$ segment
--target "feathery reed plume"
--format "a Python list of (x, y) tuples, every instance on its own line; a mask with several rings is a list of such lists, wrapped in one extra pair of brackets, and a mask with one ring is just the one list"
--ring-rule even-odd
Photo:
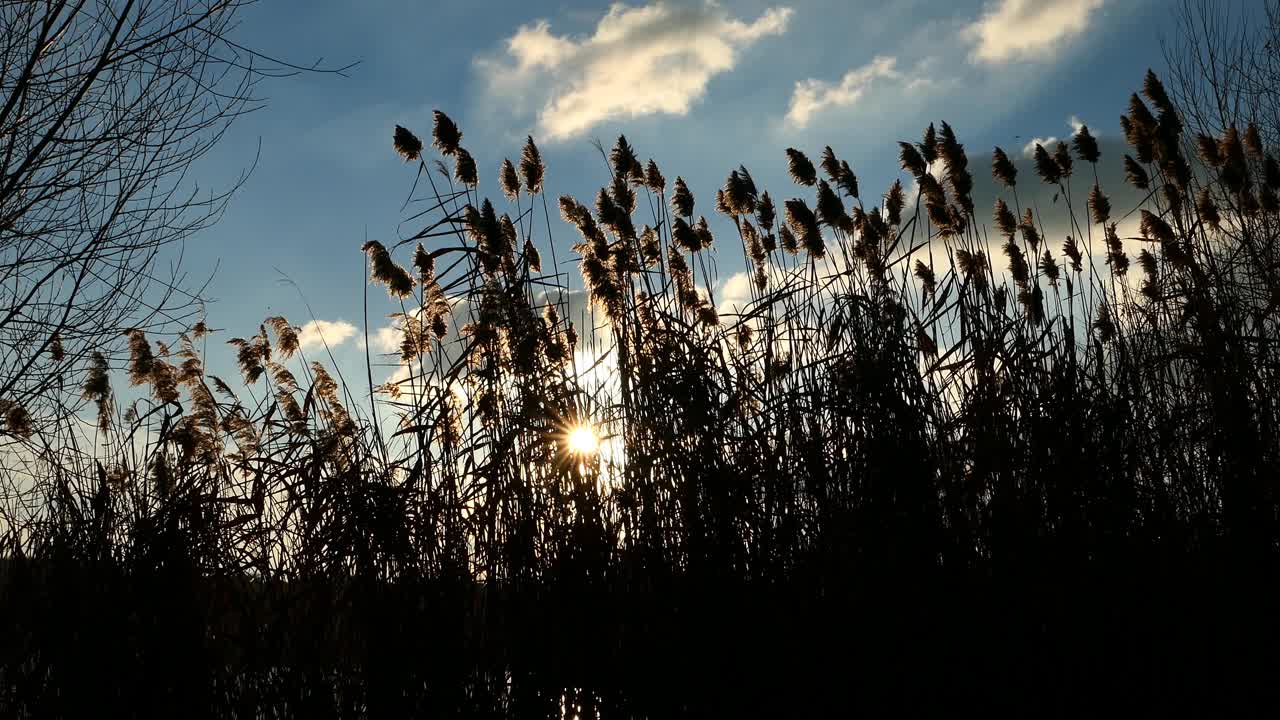
[(103, 353), (99, 351), (94, 351), (91, 356), (90, 364), (81, 388), (82, 397), (95, 403), (98, 409), (98, 428), (104, 431), (109, 428), (111, 417), (111, 402), (112, 394), (109, 377), (109, 366)]
[(841, 161), (837, 182), (837, 185), (849, 196), (856, 199), (859, 198), (859, 189), (858, 178), (846, 161)]
[(434, 280), (435, 264), (434, 258), (425, 249), (420, 242), (415, 247), (413, 262), (416, 271), (417, 271), (420, 284), (425, 287)]
[(917, 258), (914, 267), (914, 275), (921, 281), (923, 290), (926, 295), (933, 296), (936, 291), (936, 278), (933, 269)]
[(1073, 138), (1072, 143), (1077, 156), (1080, 160), (1090, 163), (1096, 163), (1100, 157), (1100, 151), (1096, 140), (1091, 134), (1087, 125), (1082, 125)]
[(851, 221), (841, 201), (825, 180), (819, 180), (818, 185), (818, 191), (816, 203), (817, 215), (820, 224), (826, 225), (834, 229), (838, 229), (852, 233)]
[(1041, 242), (1041, 238), (1039, 234), (1033, 213), (1032, 208), (1028, 207), (1025, 211), (1020, 227), (1025, 241), (1030, 247), (1032, 252), (1036, 252)]
[(27, 409), (19, 403), (7, 400), (0, 401), (0, 410), (3, 414), (5, 422), (4, 431), (11, 436), (24, 439), (28, 439), (33, 435), (34, 429), (31, 422), (31, 417)]
[[(926, 164), (932, 164), (938, 157), (940, 150), (941, 150), (937, 133), (934, 123), (930, 123), (923, 133), (922, 138), (922, 142), (917, 145), (919, 151)], [(945, 127), (944, 122), (944, 134), (948, 131)]]
[(764, 262), (766, 258), (766, 254), (760, 239), (759, 233), (753, 224), (749, 220), (744, 218), (739, 223), (739, 229), (747, 249), (748, 256), (753, 262), (758, 264)]
[(1143, 190), (1149, 190), (1149, 178), (1144, 168), (1130, 155), (1126, 154), (1124, 160), (1124, 165), (1126, 181), (1138, 189)]
[(1263, 144), (1258, 127), (1254, 122), (1250, 121), (1247, 126), (1244, 135), (1244, 144), (1249, 153), (1255, 158), (1261, 158), (1264, 154), (1264, 149)]
[(542, 269), (540, 254), (532, 242), (532, 240), (526, 240), (524, 246), (522, 253), (525, 264), (531, 272), (540, 273)]
[(678, 216), (688, 218), (692, 217), (694, 206), (694, 197), (681, 177), (677, 176), (674, 185), (673, 193), (671, 199), (671, 206)]
[(1154, 140), (1160, 125), (1147, 107), (1137, 95), (1133, 94), (1130, 99), (1130, 111), (1127, 117), (1127, 121), (1122, 121), (1122, 126), (1125, 130), (1127, 142), (1138, 152), (1138, 157), (1144, 164), (1153, 162), (1154, 156)]
[(1111, 342), (1116, 336), (1117, 329), (1112, 317), (1109, 304), (1103, 303), (1099, 308), (1093, 324), (1093, 328), (1097, 334), (1099, 341), (1104, 344)]
[(1198, 154), (1207, 166), (1215, 169), (1220, 168), (1224, 160), (1219, 151), (1218, 141), (1202, 132), (1197, 135), (1197, 146)]
[(645, 174), (645, 179), (646, 185), (653, 193), (662, 194), (665, 190), (666, 180), (655, 161), (651, 158), (646, 165)]
[(422, 142), (409, 130), (397, 124), (394, 131), (393, 138), (393, 146), (396, 152), (400, 155), (407, 161), (414, 161), (420, 159), (423, 146)]
[(158, 358), (153, 365), (151, 374), (148, 381), (151, 386), (153, 398), (163, 403), (176, 403), (179, 398), (177, 375), (176, 369), (170, 364)]
[(1047, 248), (1043, 253), (1040, 259), (1039, 266), (1040, 271), (1048, 280), (1051, 286), (1057, 287), (1060, 279), (1060, 269), (1058, 264), (1050, 251)]
[(296, 328), (289, 324), (283, 316), (271, 316), (264, 321), (277, 335), (277, 351), (283, 359), (287, 360), (298, 352), (300, 346), (298, 333)]
[(829, 145), (824, 147), (820, 162), (820, 166), (832, 183), (838, 183), (840, 172), (840, 162), (834, 153), (833, 149)]
[(1011, 189), (1016, 187), (1016, 183), (1017, 169), (1004, 150), (996, 146), (993, 152), (992, 167), (992, 173), (994, 178), (1005, 186)]
[(255, 337), (250, 340), (242, 338), (230, 338), (227, 343), (237, 348), (237, 363), (246, 384), (252, 385), (265, 372), (262, 350), (265, 344), (258, 342), (259, 338)]
[(1180, 185), (1172, 183), (1164, 183), (1161, 188), (1165, 198), (1169, 211), (1175, 215), (1181, 213), (1183, 202), (1183, 193)]
[(915, 146), (907, 142), (899, 142), (900, 150), (900, 164), (902, 168), (916, 177), (919, 178), (927, 174), (927, 166), (923, 158)]
[(726, 197), (725, 189), (718, 189), (716, 193), (715, 204), (715, 212), (734, 218), (736, 214), (730, 206), (729, 202)]
[(136, 386), (146, 383), (150, 378), (156, 361), (149, 342), (141, 329), (132, 329), (127, 332), (130, 355), (130, 361), (128, 371), (131, 386)]
[(646, 266), (651, 267), (657, 265), (661, 257), (661, 248), (659, 239), (655, 229), (646, 224), (643, 227), (639, 235), (639, 240), (638, 244), (641, 257)]
[(540, 153), (533, 140), (532, 136), (528, 136), (521, 155), (520, 170), (526, 192), (532, 196), (542, 192), (545, 169)]
[(785, 224), (780, 227), (779, 232), (780, 244), (784, 251), (793, 255), (798, 253), (799, 249), (799, 244), (795, 236), (790, 229), (788, 225)]
[(697, 317), (700, 323), (707, 327), (713, 327), (719, 325), (719, 315), (715, 307), (707, 303), (702, 303), (697, 308)]
[(1129, 260), (1122, 243), (1116, 231), (1116, 224), (1112, 223), (1104, 227), (1105, 242), (1107, 249), (1107, 261), (1110, 266), (1114, 275), (1119, 276), (1125, 275), (1129, 266)]
[(996, 201), (993, 216), (994, 223), (1000, 232), (1008, 238), (1012, 238), (1017, 233), (1018, 222), (1013, 212), (1003, 200), (998, 198)]
[(513, 201), (517, 199), (520, 189), (520, 181), (514, 165), (509, 158), (504, 159), (500, 167), (499, 176), (500, 185), (504, 195)]
[(815, 167), (804, 153), (794, 148), (786, 148), (786, 153), (788, 160), (788, 171), (793, 181), (798, 184), (808, 186), (814, 186), (817, 180)]
[(47, 351), (51, 362), (55, 364), (60, 363), (65, 359), (65, 350), (61, 340), (60, 333), (55, 332), (50, 339)]
[(896, 227), (901, 224), (901, 214), (905, 204), (905, 192), (900, 180), (896, 179), (886, 194), (884, 206), (886, 213), (886, 220), (890, 226)]
[(756, 218), (761, 228), (767, 231), (773, 227), (776, 216), (776, 212), (774, 204), (768, 192), (762, 193), (758, 202), (756, 210)]
[(733, 170), (726, 180), (723, 192), (726, 204), (731, 214), (750, 215), (756, 211), (756, 195), (754, 185), (749, 176), (743, 176), (739, 171)]
[(696, 252), (700, 250), (702, 246), (697, 233), (682, 217), (675, 217), (672, 223), (671, 230), (671, 238), (675, 245), (689, 252)]
[(498, 220), (500, 244), (495, 250), (500, 260), (500, 267), (509, 272), (514, 271), (514, 252), (519, 240), (518, 233), (511, 218), (507, 213), (503, 213)]
[(825, 253), (825, 247), (817, 219), (813, 212), (802, 199), (793, 199), (785, 202), (786, 221), (801, 245), (815, 258), (822, 258)]
[(1063, 253), (1070, 259), (1072, 270), (1078, 273), (1082, 271), (1083, 254), (1076, 240), (1073, 236), (1068, 236), (1064, 242), (1063, 249)]
[(678, 245), (672, 244), (668, 250), (668, 270), (681, 304), (689, 308), (697, 307), (701, 303), (701, 298), (694, 286), (690, 269), (684, 258), (680, 253)]
[(707, 221), (704, 216), (700, 216), (698, 222), (693, 228), (702, 249), (706, 249), (711, 248), (714, 242), (714, 238)]
[(590, 211), (569, 195), (561, 196), (559, 201), (561, 214), (564, 219), (577, 227), (586, 242), (603, 246), (607, 240), (599, 229)]
[(1228, 127), (1219, 145), (1219, 153), (1222, 158), (1222, 164), (1220, 170), (1220, 178), (1225, 186), (1233, 193), (1239, 195), (1249, 189), (1251, 185), (1245, 151), (1236, 127)]
[(456, 180), (469, 187), (475, 187), (478, 183), (478, 176), (477, 167), (474, 159), (468, 151), (460, 147), (456, 149), (455, 158), (454, 176)]
[(633, 173), (633, 168), (639, 163), (634, 151), (624, 135), (619, 135), (614, 147), (611, 151), (609, 158), (615, 177), (620, 176), (627, 178)]
[(1152, 69), (1148, 69), (1144, 77), (1143, 92), (1153, 104), (1160, 113), (1176, 113), (1176, 109), (1170, 99), (1162, 83)]
[(1030, 277), (1030, 269), (1023, 251), (1016, 243), (1011, 240), (1004, 244), (1003, 251), (1009, 259), (1009, 268), (1010, 274), (1019, 288), (1024, 289), (1028, 288)]
[(956, 266), (967, 281), (971, 283), (976, 291), (980, 294), (985, 294), (987, 287), (986, 262), (986, 255), (981, 251), (971, 252), (959, 247), (955, 252)]
[(1103, 192), (1096, 181), (1089, 193), (1088, 200), (1088, 204), (1093, 222), (1096, 224), (1104, 224), (1110, 219), (1111, 207), (1109, 199)]
[(1062, 177), (1070, 177), (1073, 169), (1073, 161), (1067, 145), (1063, 142), (1059, 142), (1056, 147), (1055, 151), (1054, 160), (1059, 169), (1059, 172)]
[(448, 156), (454, 155), (458, 151), (460, 142), (462, 138), (462, 133), (450, 118), (439, 110), (433, 110), (433, 146), (442, 154)]
[(936, 156), (942, 160), (946, 171), (946, 176), (956, 198), (964, 210), (971, 213), (973, 209), (971, 194), (973, 186), (972, 177), (967, 168), (968, 162), (964, 147), (957, 139), (953, 130), (948, 123), (942, 122), (936, 145), (937, 151)]
[(1041, 144), (1036, 143), (1034, 154), (1034, 159), (1037, 173), (1045, 184), (1055, 184), (1059, 183), (1062, 177), (1061, 169), (1055, 161)]
[(386, 286), (390, 295), (395, 298), (402, 299), (411, 295), (413, 288), (413, 280), (406, 270), (394, 262), (386, 248), (378, 241), (370, 240), (363, 244), (361, 250), (367, 254), (370, 260), (371, 276), (374, 281)]
[(1163, 245), (1177, 242), (1177, 236), (1172, 227), (1162, 218), (1143, 208), (1140, 212), (1140, 230), (1144, 237), (1158, 241)]
[[(515, 232), (513, 227), (504, 228), (491, 202), (487, 198), (482, 202), (480, 211), (472, 209), (465, 213), (469, 233), (476, 243), (483, 271), (490, 275), (496, 273), (509, 259), (513, 250)], [(511, 225), (508, 217), (507, 225)]]
[(634, 229), (630, 215), (624, 207), (620, 207), (609, 192), (602, 188), (598, 193), (596, 199), (596, 214), (600, 223), (612, 231), (618, 238), (627, 239), (634, 237)]
[(629, 182), (636, 187), (647, 187), (647, 178), (645, 166), (640, 162), (638, 158), (633, 157), (629, 175)]
[(1160, 296), (1158, 281), (1158, 265), (1155, 256), (1144, 248), (1139, 251), (1138, 262), (1144, 273), (1145, 278), (1141, 290), (1142, 294), (1152, 300), (1158, 300)]
[(1202, 188), (1197, 195), (1196, 209), (1199, 216), (1202, 221), (1215, 228), (1220, 227), (1221, 219), (1216, 205), (1208, 188)]

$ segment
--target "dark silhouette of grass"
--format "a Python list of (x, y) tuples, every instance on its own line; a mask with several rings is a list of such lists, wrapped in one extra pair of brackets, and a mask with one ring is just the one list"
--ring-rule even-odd
[[(794, 148), (786, 159), (805, 199), (771, 199), (744, 168), (733, 170), (713, 206), (618, 139), (595, 208), (561, 197), (559, 213), (582, 234), (576, 249), (598, 327), (573, 305), (554, 253), (544, 272), (536, 247), (554, 249), (542, 160), (531, 138), (519, 162), (501, 165), (506, 213), (479, 196), (476, 164), (451, 120), (437, 112), (433, 147), (461, 166), (435, 170), (410, 130), (396, 127), (395, 150), (420, 166), (413, 236), (395, 244), (365, 243), (372, 279), (403, 304), (403, 379), (380, 389), (370, 418), (362, 392), (303, 357), (289, 322), (272, 317), (255, 337), (233, 341), (248, 390), (240, 396), (203, 370), (202, 327), (172, 351), (135, 338), (130, 376), (154, 396), (117, 415), (99, 374), (84, 389), (105, 411), (91, 450), (70, 426), (32, 442), (33, 508), (6, 536), (0, 705), (17, 715), (66, 718), (96, 711), (253, 717), (597, 717), (907, 715), (976, 709), (1039, 715), (1253, 714), (1275, 704), (1277, 443), (1280, 169), (1246, 127), (1217, 138), (1190, 138), (1154, 74), (1124, 116), (1130, 158), (1101, 157), (1086, 128), (1068, 145), (1037, 150), (1033, 179), (997, 151), (993, 174), (1008, 189), (990, 224), (970, 198), (974, 182), (964, 148), (946, 123), (900, 151), (917, 188), (861, 198), (856, 175), (828, 147), (818, 167)], [(717, 311), (709, 249), (728, 246), (750, 262), (751, 300), (737, 312)], [(1021, 206), (1017, 189), (1041, 181), (1058, 187), (1074, 240), (1047, 236), (1039, 208)], [(1141, 208), (1110, 209), (1095, 166), (1123, 162), (1149, 196)], [(600, 453), (574, 452), (566, 438), (587, 422), (604, 438)], [(728, 215), (738, 236), (713, 238), (705, 207)], [(604, 355), (608, 373), (584, 367)]]

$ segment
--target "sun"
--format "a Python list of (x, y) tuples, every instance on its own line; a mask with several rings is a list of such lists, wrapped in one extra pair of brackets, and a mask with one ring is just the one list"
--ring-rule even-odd
[(567, 436), (567, 444), (570, 453), (582, 456), (594, 455), (599, 450), (599, 439), (594, 429), (590, 425), (583, 424), (572, 427)]

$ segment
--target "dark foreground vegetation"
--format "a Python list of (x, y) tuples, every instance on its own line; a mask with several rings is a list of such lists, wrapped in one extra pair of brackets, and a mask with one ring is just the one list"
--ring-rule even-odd
[[(132, 403), (113, 392), (110, 357), (94, 354), (79, 387), (87, 408), (43, 422), (15, 402), (4, 409), (13, 460), (6, 520), (0, 614), (0, 709), (17, 716), (416, 717), (784, 717), (986, 711), (1042, 715), (1259, 714), (1276, 703), (1280, 361), (1280, 171), (1265, 127), (1188, 125), (1154, 74), (1124, 114), (1128, 156), (1103, 158), (1088, 131), (1036, 154), (1033, 174), (997, 151), (991, 170), (1006, 192), (992, 216), (971, 201), (976, 172), (946, 123), (899, 147), (908, 182), (869, 192), (834, 152), (785, 154), (803, 199), (773, 199), (740, 167), (714, 198), (697, 198), (620, 139), (608, 156), (609, 182), (589, 208), (573, 198), (547, 199), (537, 146), (498, 170), (502, 210), (479, 195), (476, 165), (451, 120), (437, 113), (430, 152), (410, 130), (396, 129), (395, 150), (421, 167), (407, 221), (416, 230), (400, 244), (366, 243), (371, 278), (401, 303), (402, 373), (378, 389), (301, 357), (297, 328), (271, 317), (254, 337), (233, 339), (245, 387), (239, 393), (203, 369), (210, 333), (199, 323), (168, 346), (131, 333), (127, 377), (148, 396)], [(579, 310), (550, 251), (556, 208), (581, 234), (576, 251), (593, 315)], [(749, 261), (750, 300), (736, 311), (718, 306), (710, 257), (734, 257), (738, 249)], [(1121, 162), (1146, 199), (1139, 208), (1112, 208), (1095, 168)], [(1018, 191), (1038, 182), (1057, 186), (1062, 200), (1049, 209), (1021, 206)], [(585, 425), (604, 438), (594, 453), (567, 440)], [(715, 211), (737, 232), (717, 238), (699, 216)], [(1044, 227), (1065, 218), (1071, 237), (1049, 236)]]

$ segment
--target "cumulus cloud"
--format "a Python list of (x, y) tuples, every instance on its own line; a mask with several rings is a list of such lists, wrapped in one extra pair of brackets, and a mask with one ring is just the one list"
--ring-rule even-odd
[(866, 65), (848, 71), (837, 84), (811, 78), (797, 82), (794, 89), (786, 119), (789, 124), (801, 128), (806, 127), (815, 114), (828, 109), (849, 107), (857, 103), (877, 80), (902, 79), (902, 75), (896, 68), (896, 57), (878, 56)]
[(1037, 137), (1032, 139), (1023, 147), (1022, 152), (1023, 156), (1029, 159), (1033, 159), (1035, 155), (1035, 149), (1037, 145), (1043, 146), (1047, 150), (1052, 153), (1059, 140), (1056, 136), (1050, 136), (1046, 138)]
[(710, 78), (734, 69), (740, 52), (764, 37), (784, 33), (793, 11), (788, 7), (772, 8), (750, 23), (734, 17), (713, 0), (688, 4), (659, 0), (637, 8), (616, 2), (588, 37), (576, 38), (554, 34), (547, 20), (520, 27), (506, 43), (506, 57), (482, 59), (477, 64), (494, 95), (517, 101), (531, 91), (541, 106), (537, 113), (538, 135), (552, 141), (574, 137), (607, 120), (659, 114), (685, 115), (704, 94)]
[(1088, 28), (1093, 12), (1101, 8), (1106, 0), (999, 0), (991, 4), (980, 19), (966, 28), (966, 35), (975, 43), (973, 57), (980, 62), (995, 63), (1043, 58), (1051, 54), (1065, 42), (1082, 34)]
[[(1026, 158), (1030, 159), (1034, 158), (1034, 152), (1037, 144), (1041, 145), (1051, 152), (1053, 151), (1057, 144), (1061, 139), (1056, 136), (1051, 136), (1047, 137), (1036, 137), (1029, 141), (1022, 149), (1022, 153)], [(1076, 115), (1071, 115), (1066, 122), (1071, 131), (1070, 137), (1074, 137), (1086, 124)], [(1091, 129), (1090, 134), (1097, 138), (1101, 134)]]
[(299, 332), (299, 346), (304, 350), (324, 347), (326, 343), (330, 348), (336, 347), (355, 335), (357, 328), (350, 323), (343, 320), (330, 321), (324, 320), (313, 320), (303, 325)]
[(372, 347), (379, 352), (386, 353), (399, 352), (402, 342), (402, 331), (400, 323), (394, 323), (394, 324), (378, 328), (371, 336)]

